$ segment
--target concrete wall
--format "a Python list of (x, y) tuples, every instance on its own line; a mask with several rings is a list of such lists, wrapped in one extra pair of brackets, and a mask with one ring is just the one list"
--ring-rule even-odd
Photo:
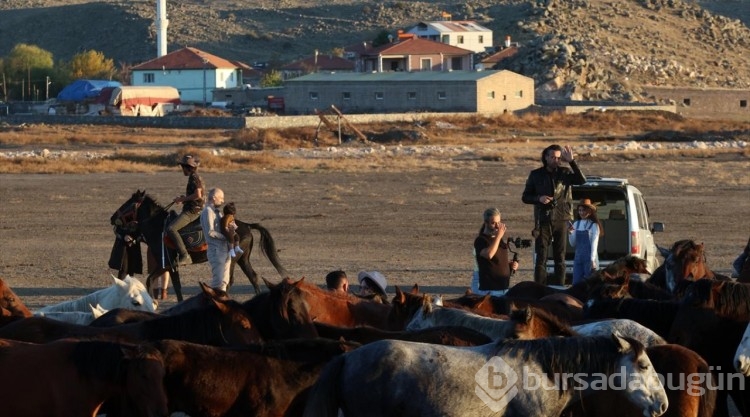
[(684, 116), (694, 118), (706, 118), (731, 120), (750, 121), (750, 90), (680, 88), (658, 87), (645, 86), (642, 90), (660, 102), (669, 102), (675, 104), (677, 113)]

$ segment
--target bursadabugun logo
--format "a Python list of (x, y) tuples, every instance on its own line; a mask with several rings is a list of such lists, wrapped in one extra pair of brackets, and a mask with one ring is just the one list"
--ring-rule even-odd
[(493, 357), (481, 367), (475, 375), (475, 380), (477, 384), (475, 388), (475, 394), (494, 412), (498, 412), (506, 408), (509, 402), (517, 395), (519, 391), (516, 385), (518, 381), (518, 376), (514, 369), (507, 364), (504, 360), (499, 357)]

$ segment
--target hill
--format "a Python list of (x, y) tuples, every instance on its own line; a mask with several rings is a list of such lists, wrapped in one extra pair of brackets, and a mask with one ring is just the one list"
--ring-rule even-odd
[[(492, 29), (496, 46), (508, 35), (521, 44), (521, 52), (503, 67), (535, 78), (540, 98), (642, 100), (640, 85), (740, 88), (750, 88), (750, 8), (745, 0), (721, 0), (694, 2), (675, 0), (546, 0), (540, 1), (498, 0), (475, 0), (459, 3), (444, 1), (392, 1), (379, 4), (354, 0), (182, 0), (167, 3), (169, 50), (190, 45), (220, 56), (245, 62), (266, 61), (272, 66), (310, 55), (317, 49), (323, 53), (364, 40), (371, 40), (382, 30), (394, 31), (424, 20), (437, 20), (443, 10), (451, 13), (454, 19), (473, 19)], [(155, 1), (7, 0), (0, 3), (0, 56), (6, 55), (16, 43), (34, 44), (53, 53), (56, 60), (68, 59), (80, 51), (94, 49), (122, 64), (138, 63), (155, 57)]]

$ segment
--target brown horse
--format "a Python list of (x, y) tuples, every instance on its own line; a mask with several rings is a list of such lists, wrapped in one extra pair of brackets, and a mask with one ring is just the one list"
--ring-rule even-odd
[(5, 282), (1, 277), (0, 280), (0, 308), (3, 312), (2, 316), (21, 317), (31, 317), (32, 313)]
[(163, 339), (175, 339), (213, 345), (248, 344), (262, 341), (262, 337), (252, 322), (251, 316), (240, 303), (233, 300), (213, 300), (212, 305), (203, 309), (194, 309), (172, 316), (160, 316), (148, 320), (108, 327), (95, 327), (72, 324), (42, 317), (31, 317), (22, 319), (0, 327), (0, 338), (5, 338), (36, 343), (43, 343), (68, 337), (83, 338), (92, 338), (136, 342)]
[(170, 340), (155, 342), (154, 346), (163, 353), (166, 372), (164, 384), (168, 396), (170, 412), (182, 411), (193, 417), (235, 416), (240, 417), (260, 415), (271, 417), (301, 415), (306, 401), (308, 389), (317, 379), (324, 365), (331, 359), (358, 346), (358, 344), (324, 339), (298, 339), (285, 341), (276, 341), (263, 345), (223, 348)]
[[(377, 302), (360, 298), (353, 295), (333, 292), (325, 290), (313, 284), (304, 282), (304, 277), (295, 282), (286, 277), (283, 281), (290, 285), (294, 285), (300, 292), (307, 305), (309, 315), (313, 321), (344, 327), (352, 327), (364, 325), (385, 329), (387, 317), (391, 306)], [(273, 285), (264, 279), (269, 288)]]
[[(746, 388), (750, 382), (750, 378), (734, 373), (734, 358), (737, 347), (742, 339), (747, 325), (747, 319), (740, 321), (734, 319), (742, 317), (746, 313), (742, 308), (732, 311), (728, 309), (729, 305), (722, 302), (715, 305), (717, 309), (702, 306), (700, 299), (697, 294), (692, 292), (682, 301), (672, 324), (670, 333), (667, 339), (670, 343), (678, 343), (700, 354), (713, 369), (714, 376), (717, 380), (717, 398), (715, 416), (724, 417), (729, 415), (727, 397), (731, 396), (734, 403), (743, 416), (750, 416), (750, 392)], [(708, 280), (700, 280), (690, 286), (711, 284)], [(743, 378), (738, 381), (737, 377)]]
[(162, 383), (164, 375), (164, 365), (161, 354), (154, 348), (99, 341), (83, 341), (65, 340), (39, 345), (13, 341), (1, 340), (0, 345), (0, 400), (3, 416), (39, 417), (94, 416), (105, 401), (116, 398), (120, 415), (149, 417), (167, 416), (167, 399)]
[(671, 294), (676, 294), (684, 281), (696, 281), (700, 279), (713, 279), (717, 277), (706, 264), (705, 248), (703, 243), (699, 244), (692, 240), (687, 239), (675, 242), (666, 257), (664, 263), (655, 270), (647, 282), (651, 283), (661, 288), (668, 290)]
[[(716, 385), (711, 382), (711, 373), (708, 365), (704, 359), (691, 350), (676, 344), (667, 344), (647, 347), (646, 354), (650, 358), (655, 370), (663, 379), (669, 403), (667, 410), (661, 417), (713, 417), (716, 401), (716, 391), (708, 387)], [(590, 416), (627, 417), (641, 415), (641, 411), (616, 390), (595, 390), (567, 409), (562, 415), (567, 417)]]
[[(138, 190), (112, 214), (110, 221), (116, 229), (116, 236), (129, 236), (132, 241), (142, 240), (148, 247), (148, 252), (152, 262), (148, 262), (152, 267), (146, 280), (147, 288), (152, 289), (153, 280), (167, 272), (172, 276), (173, 285), (178, 301), (183, 301), (181, 282), (175, 255), (175, 249), (167, 245), (164, 238), (164, 229), (172, 213), (160, 205), (144, 191)], [(280, 262), (275, 244), (270, 232), (258, 223), (246, 223), (236, 220), (238, 227), (237, 232), (240, 237), (240, 246), (245, 252), (233, 261), (230, 268), (230, 286), (234, 281), (234, 265), (238, 264), (252, 284), (256, 294), (261, 293), (258, 277), (249, 260), (253, 244), (252, 230), (257, 230), (260, 234), (260, 245), (263, 253), (282, 277), (288, 275)], [(207, 262), (206, 248), (199, 246), (188, 250), (194, 263)], [(130, 271), (128, 254), (125, 250), (119, 264), (120, 278)], [(121, 243), (116, 240), (115, 247)]]

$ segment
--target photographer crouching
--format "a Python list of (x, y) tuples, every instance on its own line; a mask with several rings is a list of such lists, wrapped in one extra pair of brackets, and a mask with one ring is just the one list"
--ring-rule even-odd
[[(503, 295), (509, 287), (510, 277), (520, 268), (516, 252), (512, 251), (508, 245), (512, 244), (518, 247), (525, 244), (530, 246), (530, 241), (523, 241), (518, 238), (514, 240), (504, 239), (506, 231), (506, 225), (501, 222), (501, 214), (497, 208), (490, 208), (484, 211), (482, 226), (474, 242), (475, 268), (471, 289), (473, 293), (484, 295), (489, 294), (497, 296)], [(511, 261), (509, 256), (511, 252), (515, 255)]]

